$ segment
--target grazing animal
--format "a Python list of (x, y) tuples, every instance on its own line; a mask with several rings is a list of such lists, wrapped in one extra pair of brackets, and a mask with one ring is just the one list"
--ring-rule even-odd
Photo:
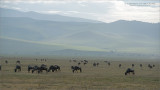
[(95, 63), (94, 61), (93, 65), (94, 67), (97, 66), (98, 68), (99, 63)]
[(47, 69), (48, 70), (46, 65), (42, 64), (40, 67), (36, 66), (34, 66), (34, 70), (33, 68), (32, 72), (33, 74), (35, 70), (36, 71), (39, 73), (43, 72), (44, 69), (47, 73)]
[(85, 59), (84, 62), (88, 63), (87, 59), (86, 61)]
[(136, 65), (132, 64), (132, 68), (133, 67)]
[(154, 63), (153, 66), (154, 67), (155, 67)]
[(110, 66), (110, 62), (108, 62), (109, 67)]
[(79, 61), (78, 66), (81, 64)]
[(18, 71), (16, 70), (21, 71), (21, 66), (17, 65), (16, 64), (15, 72), (16, 72)]
[(106, 63), (108, 63), (108, 61), (103, 61)]
[(141, 69), (142, 68), (142, 64), (140, 64)]
[(51, 69), (53, 73), (55, 71), (60, 71), (60, 66), (56, 65), (52, 66), (54, 65), (51, 65), (48, 70), (49, 73)]
[(99, 63), (96, 63), (97, 68), (99, 65)]
[(33, 74), (35, 70), (36, 71), (37, 71), (39, 75), (40, 71), (40, 67), (38, 67), (37, 65), (33, 67), (32, 72)]
[(153, 67), (153, 65), (152, 67), (149, 63), (148, 66), (151, 70)]
[(95, 61), (93, 64), (94, 68), (96, 65)]
[(42, 72), (44, 69), (47, 73), (47, 66), (43, 64), (40, 66), (40, 71)]
[(79, 70), (81, 73), (82, 71), (81, 67), (75, 66), (71, 66), (72, 71), (74, 74), (74, 72)]
[(18, 60), (15, 62), (18, 64), (20, 64), (20, 61)]
[(78, 62), (75, 60), (73, 60), (73, 62)]
[(88, 63), (86, 62), (82, 63), (85, 65)]
[(1, 64), (0, 66), (0, 72), (1, 70)]
[(130, 74), (132, 71), (133, 76), (135, 73), (136, 72), (132, 69), (128, 68), (125, 73), (125, 75)]
[(5, 63), (8, 64), (8, 61), (6, 60), (5, 59)]
[(119, 64), (119, 68), (123, 65)]
[(28, 65), (28, 72), (31, 72), (29, 71), (34, 69), (35, 68), (30, 65)]

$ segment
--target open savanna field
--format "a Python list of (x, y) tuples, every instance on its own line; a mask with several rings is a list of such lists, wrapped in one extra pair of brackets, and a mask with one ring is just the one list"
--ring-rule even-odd
[[(85, 65), (85, 67), (82, 63), (80, 66), (82, 69), (82, 73), (72, 73), (71, 66), (73, 65), (77, 65), (78, 62), (70, 62), (69, 59), (65, 60), (55, 59), (47, 59), (47, 61), (39, 61), (41, 60), (36, 61), (35, 59), (26, 59), (28, 58), (19, 59), (21, 62), (22, 71), (20, 72), (14, 72), (14, 71), (16, 64), (17, 59), (13, 59), (9, 58), (11, 59), (1, 59), (0, 64), (2, 66), (2, 70), (0, 72), (0, 90), (160, 90), (160, 63), (158, 62), (153, 62), (123, 61), (110, 61), (111, 65), (109, 67), (104, 61), (106, 60), (101, 60), (97, 61), (93, 60), (88, 60), (88, 64)], [(61, 67), (61, 71), (57, 72), (50, 72), (46, 73), (45, 71), (39, 74), (37, 73), (28, 73), (27, 69), (29, 64), (30, 65), (38, 65), (40, 66), (42, 64), (46, 64), (48, 68), (51, 65), (58, 65)], [(134, 68), (135, 72), (135, 75), (129, 75), (125, 76), (124, 73), (125, 72), (127, 68), (132, 68), (131, 64), (135, 64)], [(93, 62), (98, 62), (100, 66), (96, 67), (93, 67)], [(154, 65), (156, 66), (152, 69), (148, 68), (148, 64)], [(122, 64), (122, 68), (119, 68), (118, 64)], [(141, 69), (140, 64), (144, 64), (142, 68)], [(5, 60), (8, 60), (8, 64), (5, 63)], [(79, 61), (81, 60), (76, 60)]]

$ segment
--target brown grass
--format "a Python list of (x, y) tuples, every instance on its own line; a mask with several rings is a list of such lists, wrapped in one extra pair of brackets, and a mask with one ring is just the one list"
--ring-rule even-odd
[[(102, 61), (92, 61), (90, 60), (88, 64), (86, 66), (82, 65), (80, 65), (82, 68), (82, 73), (75, 73), (73, 74), (70, 68), (71, 65), (77, 65), (77, 63), (71, 62), (68, 61), (70, 60), (55, 60), (53, 59), (46, 62), (36, 61), (32, 59), (28, 59), (28, 60), (25, 59), (21, 60), (22, 71), (16, 73), (15, 74), (14, 69), (16, 65), (16, 60), (12, 59), (8, 59), (9, 64), (5, 64), (5, 60), (1, 60), (2, 70), (1, 72), (0, 70), (0, 90), (160, 90), (160, 76), (159, 63), (154, 62), (141, 62), (113, 61), (111, 62), (111, 66), (109, 66), (105, 63)], [(29, 73), (27, 71), (27, 67), (29, 64), (32, 65), (37, 65), (46, 64), (47, 66), (54, 65), (60, 65), (61, 67), (61, 71), (59, 72), (52, 72), (46, 73), (44, 72), (40, 74), (34, 73), (35, 74)], [(125, 76), (124, 73), (127, 68), (130, 67), (132, 63), (136, 64), (134, 68), (136, 75), (131, 75)], [(154, 64), (157, 66), (152, 69), (147, 68), (148, 63)], [(97, 67), (92, 67), (93, 62), (98, 62), (101, 64)], [(118, 66), (119, 62), (120, 64), (121, 62), (122, 66), (120, 69)], [(143, 64), (143, 68), (140, 68), (139, 65), (141, 63)]]

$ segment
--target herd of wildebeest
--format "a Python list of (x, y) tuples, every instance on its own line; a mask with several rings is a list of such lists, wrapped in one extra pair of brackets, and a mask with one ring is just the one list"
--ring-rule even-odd
[[(39, 66), (37, 65), (31, 66), (33, 65), (28, 65), (28, 72), (30, 72), (35, 73), (33, 72), (39, 73), (37, 74), (44, 72), (42, 71), (51, 72), (49, 71), (53, 72), (57, 71), (61, 71), (61, 69), (59, 65), (52, 65), (49, 67), (46, 66), (48, 65), (43, 64)], [(82, 72), (82, 67), (81, 69), (80, 64), (84, 64), (84, 65), (88, 64), (88, 61), (86, 60), (76, 61), (78, 60), (69, 60), (69, 62), (74, 62), (78, 64), (75, 66), (71, 66), (71, 70), (73, 73), (78, 72)], [(131, 72), (134, 76), (135, 73), (135, 70), (133, 68), (135, 65), (136, 64), (131, 64), (132, 68), (126, 68), (128, 69), (123, 73), (126, 75), (130, 74)], [(15, 72), (20, 72), (21, 70), (21, 64), (20, 60), (18, 60), (16, 61), (16, 65), (14, 71)], [(156, 66), (154, 64), (150, 65), (152, 64), (148, 64), (148, 68), (152, 69), (152, 68)], [(93, 65), (93, 67), (98, 67), (99, 65), (99, 63), (94, 62)], [(109, 66), (112, 64), (108, 61), (104, 61), (107, 65), (108, 63), (108, 67)], [(44, 59), (40, 59), (41, 61), (45, 61), (45, 62), (48, 60)], [(138, 65), (142, 68), (144, 66), (141, 64)], [(119, 64), (118, 67), (121, 68), (122, 64)], [(5, 63), (8, 64), (8, 62), (9, 61), (5, 60)], [(2, 68), (2, 65), (0, 65), (0, 72)], [(37, 58), (36, 61), (38, 60)]]

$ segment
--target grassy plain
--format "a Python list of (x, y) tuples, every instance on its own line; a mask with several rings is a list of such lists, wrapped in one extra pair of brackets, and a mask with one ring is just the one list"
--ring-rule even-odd
[[(82, 63), (80, 66), (82, 69), (82, 73), (72, 73), (71, 69), (71, 65), (77, 65), (77, 63), (73, 62), (69, 62), (69, 60), (62, 60), (50, 59), (46, 61), (48, 62), (37, 60), (39, 61), (37, 61), (33, 59), (23, 59), (19, 60), (21, 61), (22, 70), (23, 71), (14, 73), (14, 69), (16, 65), (16, 60), (18, 59), (7, 59), (9, 64), (5, 64), (5, 59), (4, 59), (0, 61), (2, 68), (0, 72), (0, 90), (160, 90), (160, 66), (159, 62), (141, 62), (135, 61), (137, 62), (129, 61), (111, 61), (111, 65), (109, 66), (102, 60), (98, 61), (88, 60), (90, 62), (84, 66)], [(61, 67), (61, 71), (59, 72), (50, 72), (48, 73), (44, 72), (40, 74), (34, 73), (28, 73), (27, 68), (28, 65), (42, 65), (40, 64), (45, 64), (49, 67), (51, 65), (60, 65)], [(131, 75), (125, 76), (124, 73), (127, 68), (131, 67), (131, 63), (135, 64), (134, 71), (135, 69), (135, 75)], [(150, 69), (146, 66), (150, 63), (151, 64), (155, 64), (156, 67), (152, 68), (154, 69)], [(101, 64), (97, 67), (93, 67), (93, 62), (98, 62)], [(143, 64), (143, 68), (140, 68), (139, 64)], [(118, 67), (119, 64), (123, 64), (121, 68)]]

